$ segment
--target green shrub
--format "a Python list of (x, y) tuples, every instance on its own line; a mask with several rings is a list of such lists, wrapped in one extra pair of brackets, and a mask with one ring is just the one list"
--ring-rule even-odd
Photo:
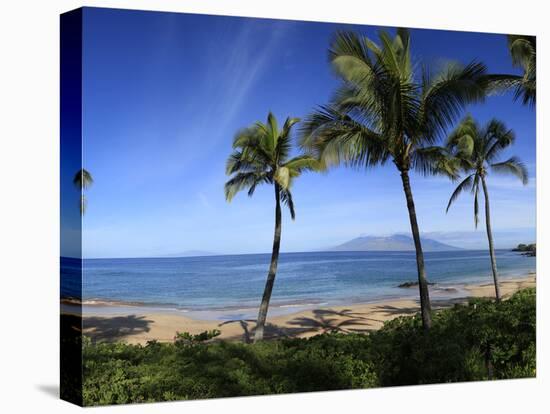
[(448, 382), (509, 378), (532, 377), (536, 374), (535, 319), (535, 289), (527, 289), (498, 304), (487, 300), (478, 300), (434, 313), (432, 328), (428, 334), (423, 331), (419, 316), (398, 318), (386, 323), (383, 328), (370, 334), (325, 334), (306, 339), (282, 339), (252, 344), (212, 340), (220, 331), (205, 332), (198, 335), (178, 334), (174, 343), (148, 342), (146, 346), (117, 343), (95, 343), (83, 340), (84, 378), (83, 404), (90, 405), (270, 394)]
[(526, 289), (517, 293), (508, 300), (498, 303), (488, 300), (479, 299), (473, 300), (467, 305), (456, 305), (452, 308), (434, 313), (432, 329), (427, 333), (423, 332), (419, 316), (398, 318), (385, 324), (383, 328), (371, 335), (372, 345), (371, 349), (373, 361), (377, 361), (376, 366), (381, 385), (397, 385), (450, 382), (525, 377), (535, 376), (536, 354), (535, 350), (536, 336), (536, 297), (534, 289)]

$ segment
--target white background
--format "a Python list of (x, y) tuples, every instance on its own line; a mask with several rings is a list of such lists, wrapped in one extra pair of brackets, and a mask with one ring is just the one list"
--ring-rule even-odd
[(269, 397), (257, 397), (97, 408), (102, 412), (199, 412), (245, 413), (253, 410), (259, 413), (313, 411), (322, 413), (337, 411), (431, 413), (497, 412), (501, 413), (550, 412), (549, 349), (549, 317), (547, 272), (549, 268), (548, 247), (548, 186), (550, 143), (543, 117), (548, 113), (548, 80), (550, 76), (548, 13), (544, 8), (545, 1), (498, 1), (464, 0), (450, 2), (417, 0), (369, 1), (340, 0), (331, 2), (292, 0), (247, 1), (243, 0), (117, 1), (13, 1), (2, 1), (0, 19), (0, 291), (0, 411), (7, 413), (26, 412), (55, 413), (75, 412), (80, 409), (58, 399), (58, 327), (59, 186), (58, 181), (59, 159), (59, 14), (82, 5), (340, 22), (380, 25), (530, 34), (538, 35), (538, 131), (537, 135), (538, 257), (538, 378), (534, 380), (516, 380), (495, 382), (391, 388), (372, 390), (332, 392)]

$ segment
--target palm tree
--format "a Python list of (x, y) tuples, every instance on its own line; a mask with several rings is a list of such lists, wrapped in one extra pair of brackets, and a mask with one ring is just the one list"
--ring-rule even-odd
[(524, 185), (528, 183), (528, 176), (526, 168), (517, 157), (511, 157), (505, 161), (497, 162), (497, 158), (503, 150), (513, 144), (515, 137), (514, 132), (506, 127), (502, 122), (494, 119), (482, 127), (470, 116), (467, 116), (449, 136), (447, 145), (452, 154), (460, 161), (463, 172), (467, 175), (458, 185), (452, 194), (447, 207), (447, 211), (462, 192), (468, 190), (472, 192), (474, 199), (474, 221), (476, 229), (479, 221), (478, 215), (479, 209), (478, 196), (481, 182), (485, 204), (485, 220), (496, 300), (500, 302), (501, 296), (499, 288), (497, 268), (491, 225), (490, 214), (489, 196), (486, 181), (489, 170), (498, 173), (504, 173), (513, 174), (521, 180)]
[(82, 169), (78, 171), (75, 175), (73, 179), (73, 183), (76, 187), (81, 193), (80, 204), (80, 209), (81, 215), (84, 215), (87, 205), (87, 200), (84, 191), (88, 189), (92, 185), (94, 181), (92, 176), (86, 169), (82, 168)]
[(534, 106), (536, 103), (536, 39), (534, 36), (514, 35), (507, 35), (508, 46), (513, 65), (520, 68), (523, 72), (521, 76), (508, 74), (500, 75), (489, 75), (488, 78), (491, 84), (491, 90), (498, 91), (514, 89), (514, 99), (520, 99), (524, 105)]
[(275, 227), (271, 262), (257, 320), (254, 341), (259, 341), (263, 339), (264, 329), (270, 300), (274, 284), (277, 268), (280, 246), (282, 222), (281, 213), (281, 201), (288, 207), (292, 219), (295, 220), (295, 212), (291, 189), (292, 181), (304, 171), (316, 169), (318, 162), (313, 157), (306, 155), (300, 155), (289, 159), (292, 146), (290, 135), (291, 129), (300, 119), (288, 117), (281, 130), (278, 126), (277, 121), (273, 114), (269, 113), (266, 123), (257, 122), (253, 126), (238, 132), (234, 139), (233, 146), (234, 151), (230, 156), (227, 162), (226, 173), (232, 177), (225, 184), (225, 199), (230, 202), (237, 192), (246, 188), (251, 197), (259, 184), (270, 184), (274, 186), (275, 206)]
[(343, 80), (330, 104), (321, 107), (308, 117), (303, 126), (302, 146), (317, 155), (328, 165), (344, 164), (356, 167), (371, 167), (383, 165), (390, 159), (400, 174), (405, 195), (416, 253), (422, 321), (426, 331), (431, 325), (431, 309), (419, 229), (409, 175), (411, 168), (423, 174), (441, 173), (453, 176), (452, 164), (448, 161), (444, 149), (435, 145), (446, 129), (460, 114), (462, 110), (468, 103), (483, 100), (485, 93), (484, 81), (486, 69), (484, 65), (474, 62), (464, 66), (449, 62), (439, 73), (434, 75), (425, 66), (420, 72), (411, 59), (409, 31), (399, 28), (393, 38), (386, 32), (379, 32), (380, 45), (368, 38), (352, 32), (339, 32), (329, 49), (329, 59), (336, 73)]

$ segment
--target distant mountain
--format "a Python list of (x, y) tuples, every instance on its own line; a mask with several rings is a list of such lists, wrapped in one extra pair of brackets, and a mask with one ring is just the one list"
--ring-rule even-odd
[[(414, 242), (411, 236), (400, 234), (396, 234), (389, 236), (366, 236), (358, 237), (328, 250), (332, 251), (415, 251)], [(435, 240), (426, 238), (421, 238), (423, 251), (444, 251), (461, 250), (460, 248), (439, 242)]]

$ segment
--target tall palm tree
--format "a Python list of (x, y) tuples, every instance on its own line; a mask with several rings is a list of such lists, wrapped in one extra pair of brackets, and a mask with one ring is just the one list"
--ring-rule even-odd
[(84, 191), (88, 189), (92, 185), (94, 181), (92, 176), (86, 169), (82, 168), (82, 169), (78, 171), (75, 175), (73, 179), (73, 183), (78, 189), (81, 193), (80, 204), (80, 209), (81, 215), (84, 215), (87, 207), (87, 200)]
[(524, 105), (534, 106), (536, 103), (536, 38), (533, 36), (519, 35), (508, 35), (507, 38), (509, 50), (513, 65), (520, 68), (524, 72), (520, 75), (503, 74), (505, 75), (489, 75), (488, 78), (491, 84), (492, 91), (504, 91), (512, 89), (514, 92), (514, 99), (520, 99)]
[(485, 220), (495, 292), (496, 300), (500, 301), (501, 297), (498, 280), (498, 276), (491, 225), (490, 214), (489, 195), (486, 181), (489, 171), (512, 174), (519, 178), (525, 186), (529, 180), (526, 168), (517, 157), (512, 157), (504, 161), (497, 162), (497, 158), (502, 151), (514, 143), (515, 137), (514, 132), (499, 121), (494, 119), (482, 127), (470, 116), (467, 116), (449, 136), (447, 145), (451, 153), (459, 160), (463, 171), (466, 176), (455, 189), (451, 196), (447, 207), (447, 211), (462, 192), (468, 190), (472, 192), (474, 199), (474, 221), (476, 229), (479, 221), (478, 215), (479, 209), (478, 196), (481, 183), (484, 196), (485, 206)]
[(234, 139), (233, 146), (234, 151), (227, 160), (226, 173), (232, 177), (225, 183), (225, 192), (226, 200), (230, 202), (236, 193), (244, 189), (248, 189), (248, 195), (252, 196), (257, 186), (261, 184), (269, 184), (274, 186), (275, 208), (275, 227), (271, 261), (264, 291), (258, 315), (254, 338), (255, 342), (263, 339), (265, 323), (276, 274), (280, 247), (282, 225), (281, 208), (281, 201), (288, 207), (292, 220), (296, 219), (291, 189), (292, 181), (304, 171), (316, 169), (318, 164), (317, 160), (307, 155), (300, 155), (290, 159), (292, 144), (290, 135), (293, 125), (299, 122), (298, 118), (287, 118), (282, 128), (278, 127), (277, 121), (273, 114), (269, 113), (266, 123), (257, 122), (253, 126), (238, 132)]
[(482, 100), (484, 96), (485, 65), (474, 62), (464, 66), (451, 62), (435, 75), (425, 67), (421, 71), (411, 58), (409, 31), (398, 28), (395, 37), (383, 31), (379, 34), (380, 45), (368, 38), (352, 32), (339, 32), (329, 49), (329, 61), (342, 82), (330, 104), (321, 107), (308, 117), (303, 126), (302, 146), (317, 155), (328, 165), (343, 164), (359, 167), (372, 167), (385, 164), (390, 159), (400, 173), (415, 247), (423, 327), (427, 330), (431, 325), (431, 309), (419, 229), (409, 175), (411, 168), (423, 174), (443, 173), (453, 175), (452, 164), (448, 162), (444, 149), (435, 145), (446, 129), (460, 114), (462, 110), (468, 103)]

